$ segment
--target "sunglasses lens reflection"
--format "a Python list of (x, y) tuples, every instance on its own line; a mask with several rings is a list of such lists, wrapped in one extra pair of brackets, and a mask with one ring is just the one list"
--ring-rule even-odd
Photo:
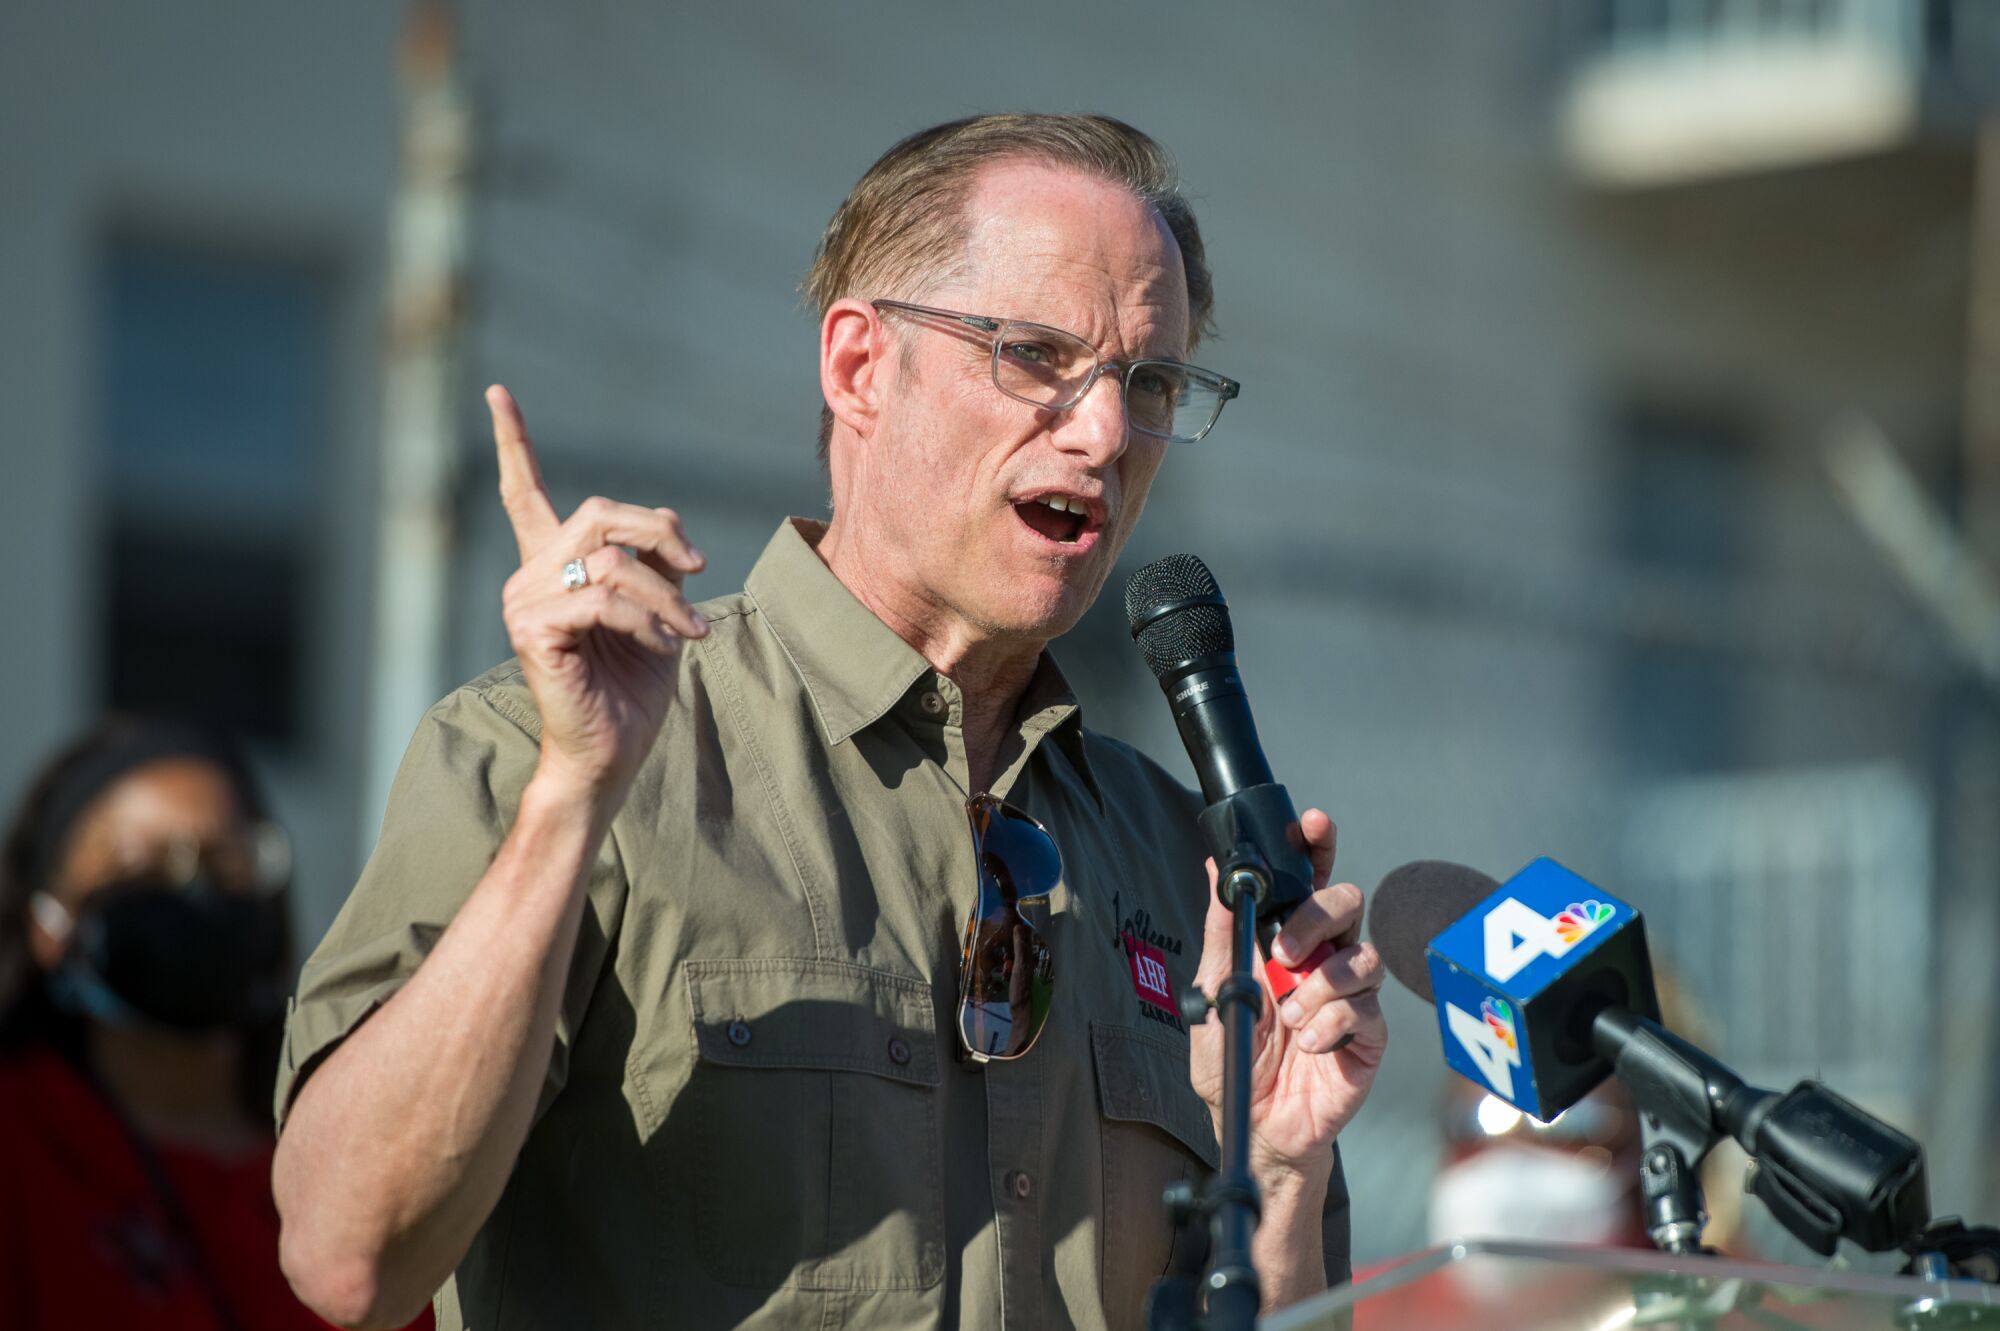
[(961, 1034), (967, 1051), (980, 1059), (1007, 1059), (1025, 1054), (1039, 1034), (1052, 1006), (1053, 962), (1046, 940), (1036, 925), (1043, 919), (1049, 894), (1061, 879), (1060, 855), (1046, 831), (1033, 820), (990, 797), (978, 797), (970, 808), (979, 866), (979, 895), (966, 931), (960, 1011)]

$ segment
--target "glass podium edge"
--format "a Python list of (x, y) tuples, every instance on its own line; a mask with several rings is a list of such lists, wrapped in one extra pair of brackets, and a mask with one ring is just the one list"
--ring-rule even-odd
[(1965, 1279), (1937, 1280), (1752, 1261), (1719, 1256), (1673, 1255), (1651, 1250), (1579, 1244), (1535, 1243), (1497, 1239), (1467, 1239), (1422, 1250), (1397, 1259), (1363, 1280), (1347, 1283), (1259, 1319), (1259, 1331), (1299, 1331), (1327, 1315), (1429, 1275), (1453, 1263), (1480, 1256), (1549, 1261), (1581, 1268), (1637, 1275), (1686, 1275), (1718, 1280), (1738, 1279), (1763, 1285), (1808, 1286), (1833, 1292), (1911, 1300), (1929, 1299), (1957, 1305), (2000, 1307), (2000, 1287)]

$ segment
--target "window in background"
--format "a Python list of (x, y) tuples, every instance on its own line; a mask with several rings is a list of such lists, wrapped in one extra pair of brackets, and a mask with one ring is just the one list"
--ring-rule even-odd
[(298, 261), (114, 234), (103, 250), (100, 271), (100, 470), (104, 540), (100, 552), (100, 695), (109, 707), (202, 719), (267, 742), (290, 746), (302, 739), (303, 679), (323, 426), (328, 400), (330, 285), (322, 269)]
[[(1633, 574), (1677, 593), (1676, 601), (1694, 595), (1724, 606), (1748, 575), (1756, 472), (1747, 430), (1731, 414), (1645, 403), (1629, 407), (1616, 418), (1613, 505), (1616, 552)], [(1614, 721), (1619, 752), (1635, 771), (1650, 777), (1705, 772), (1735, 767), (1744, 757), (1742, 663), (1717, 653), (1712, 644), (1647, 641), (1623, 647), (1614, 675)]]

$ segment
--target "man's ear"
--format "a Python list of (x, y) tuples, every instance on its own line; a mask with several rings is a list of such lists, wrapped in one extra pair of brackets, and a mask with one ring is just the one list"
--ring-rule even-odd
[(820, 373), (824, 401), (837, 421), (864, 437), (871, 435), (879, 412), (880, 373), (888, 348), (888, 337), (877, 312), (869, 303), (846, 298), (833, 304), (822, 319)]

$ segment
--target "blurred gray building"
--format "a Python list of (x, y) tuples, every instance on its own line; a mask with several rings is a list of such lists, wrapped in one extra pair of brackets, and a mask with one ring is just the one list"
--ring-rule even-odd
[[(1200, 358), (1246, 383), (1213, 438), (1168, 460), (1128, 562), (1194, 549), (1228, 591), (1274, 768), (1340, 822), (1343, 873), (1366, 886), (1406, 859), (1455, 858), (1502, 876), (1546, 853), (1646, 908), (1719, 1053), (1769, 1083), (1821, 1074), (1927, 1140), (1938, 1210), (1993, 1211), (1995, 946), (2000, 946), (2000, 745), (1973, 552), (2000, 554), (1991, 507), (2000, 432), (1975, 290), (2000, 310), (1995, 208), (1997, 139), (1978, 130), (2000, 39), (1990, 8), (1913, 0), (1273, 6), (1219, 16), (1208, 6), (548, 6), (469, 0), (451, 27), (412, 26), (403, 6), (36, 4), (0, 14), (0, 387), (11, 423), (0, 470), (2, 792), (13, 793), (49, 746), (106, 705), (198, 711), (252, 735), (299, 847), (301, 931), (323, 929), (367, 850), (385, 777), (423, 702), (506, 654), (497, 593), (511, 563), (477, 388), (504, 380), (526, 408), (560, 505), (597, 492), (680, 508), (712, 562), (696, 593), (731, 590), (784, 512), (817, 512), (815, 325), (794, 294), (821, 225), (867, 162), (904, 132), (974, 111), (1025, 107), (1113, 112), (1171, 144), (1199, 201), (1224, 333)], [(1432, 1014), (1393, 995), (1395, 1044), (1377, 1104), (1350, 1136), (1362, 1261), (1419, 1245), (1441, 1068)], [(1061, 649), (1095, 722), (1181, 763), (1163, 707), (1108, 598)]]

